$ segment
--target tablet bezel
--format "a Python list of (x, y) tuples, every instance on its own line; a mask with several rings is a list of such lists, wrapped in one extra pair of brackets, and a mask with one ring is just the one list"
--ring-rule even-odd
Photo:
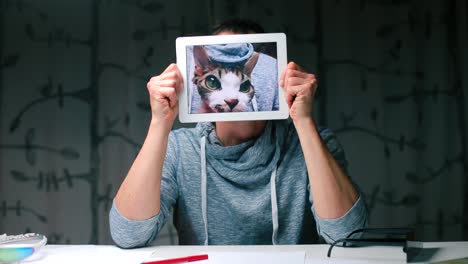
[[(286, 102), (283, 89), (279, 85), (281, 74), (287, 66), (287, 58), (286, 35), (283, 33), (264, 33), (262, 34), (247, 34), (225, 35), (202, 36), (188, 37), (180, 37), (176, 39), (176, 49), (177, 65), (182, 74), (184, 85), (182, 90), (179, 94), (179, 119), (181, 123), (206, 122), (229, 121), (267, 120), (286, 119), (289, 117), (289, 109)], [(243, 43), (264, 43), (266, 42), (272, 42), (276, 43), (277, 53), (277, 63), (278, 97), (279, 109), (275, 111), (243, 112), (215, 113), (190, 113), (189, 98), (189, 87), (191, 80), (187, 80), (187, 46), (207, 45), (214, 44)]]

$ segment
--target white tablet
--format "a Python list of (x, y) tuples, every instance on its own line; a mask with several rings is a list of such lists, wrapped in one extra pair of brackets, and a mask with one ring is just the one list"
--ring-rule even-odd
[(223, 35), (190, 37), (181, 37), (176, 39), (176, 48), (177, 64), (183, 76), (184, 87), (179, 96), (179, 118), (181, 122), (200, 122), (287, 119), (289, 115), (289, 110), (284, 97), (284, 92), (279, 86), (280, 75), (287, 65), (286, 35), (282, 33), (269, 33), (267, 34)]

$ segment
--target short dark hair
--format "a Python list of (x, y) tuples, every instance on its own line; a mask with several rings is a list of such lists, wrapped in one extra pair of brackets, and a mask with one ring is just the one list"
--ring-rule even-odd
[(224, 21), (213, 27), (212, 32), (213, 35), (220, 34), (218, 33), (229, 31), (238, 34), (261, 33), (265, 33), (265, 31), (263, 27), (257, 23), (251, 20), (246, 19), (234, 18), (236, 19), (232, 19)]

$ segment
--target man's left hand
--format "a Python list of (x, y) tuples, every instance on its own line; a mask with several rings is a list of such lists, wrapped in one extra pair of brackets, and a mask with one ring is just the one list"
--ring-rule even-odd
[(293, 62), (290, 62), (282, 73), (280, 81), (280, 86), (284, 89), (287, 103), (290, 109), (290, 115), (293, 121), (296, 122), (312, 118), (314, 96), (317, 88), (317, 81), (315, 75), (305, 72), (300, 66)]

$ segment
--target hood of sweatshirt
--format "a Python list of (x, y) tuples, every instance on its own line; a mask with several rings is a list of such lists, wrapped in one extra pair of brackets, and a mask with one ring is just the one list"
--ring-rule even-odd
[[(206, 214), (206, 185), (207, 179), (206, 168), (207, 164), (212, 168), (222, 168), (221, 177), (230, 182), (241, 192), (264, 186), (269, 184), (271, 188), (271, 196), (264, 199), (271, 199), (273, 228), (272, 237), (272, 244), (276, 244), (276, 239), (278, 227), (278, 219), (276, 189), (276, 171), (280, 158), (281, 148), (288, 133), (287, 128), (290, 126), (277, 124), (288, 121), (267, 121), (264, 131), (259, 137), (234, 146), (223, 146), (216, 134), (214, 124), (210, 123), (200, 123), (196, 126), (200, 136), (201, 154), (201, 183), (202, 211), (205, 227), (205, 244), (208, 245), (208, 238)], [(248, 172), (248, 175), (242, 172)]]
[[(214, 168), (223, 167), (223, 172), (222, 176), (228, 180), (236, 183), (241, 188), (252, 188), (251, 184), (267, 184), (272, 170), (277, 166), (280, 156), (280, 151), (287, 133), (287, 126), (275, 125), (278, 122), (285, 122), (283, 121), (267, 121), (264, 132), (259, 137), (234, 146), (223, 146), (216, 134), (214, 124), (210, 123), (199, 123), (197, 127), (201, 137), (206, 136), (206, 152), (207, 162)], [(249, 177), (243, 174), (244, 171), (249, 171)]]

